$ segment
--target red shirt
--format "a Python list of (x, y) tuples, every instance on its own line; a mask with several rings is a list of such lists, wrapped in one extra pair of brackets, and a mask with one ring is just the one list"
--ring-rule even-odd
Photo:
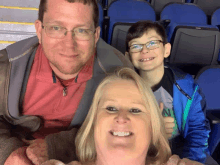
[[(28, 81), (25, 95), (23, 105), (23, 115), (34, 115), (41, 116), (45, 122), (43, 127), (37, 132), (34, 135), (35, 138), (44, 138), (46, 135), (64, 130), (69, 126), (78, 107), (86, 86), (86, 82), (92, 77), (93, 69), (94, 55), (91, 58), (81, 70), (78, 74), (77, 80), (73, 79), (64, 81), (56, 78), (56, 83), (53, 82), (52, 70), (49, 64), (49, 62), (44, 53), (41, 45), (38, 46), (34, 60)], [(64, 85), (67, 87), (64, 89)]]

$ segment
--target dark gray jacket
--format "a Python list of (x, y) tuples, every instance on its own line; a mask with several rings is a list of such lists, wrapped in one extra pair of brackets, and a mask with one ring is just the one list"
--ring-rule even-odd
[[(17, 42), (0, 51), (0, 165), (3, 165), (8, 156), (15, 150), (23, 145), (21, 138), (32, 139), (32, 133), (40, 129), (44, 120), (37, 116), (22, 116), (22, 102), (24, 97), (29, 76), (37, 47), (39, 43), (36, 36), (31, 38)], [(107, 44), (100, 38), (97, 44), (97, 54), (94, 61), (93, 77), (87, 82), (83, 96), (76, 112), (73, 118), (70, 126), (68, 130), (55, 134), (47, 135), (46, 140), (48, 147), (49, 159), (57, 159), (66, 163), (76, 159), (75, 154), (74, 139), (77, 129), (74, 129), (81, 125), (85, 118), (89, 109), (95, 91), (100, 81), (105, 77), (107, 73), (114, 71), (117, 67), (122, 66), (133, 68), (132, 64), (124, 56), (124, 55), (114, 48)], [(66, 152), (59, 152), (64, 151)]]

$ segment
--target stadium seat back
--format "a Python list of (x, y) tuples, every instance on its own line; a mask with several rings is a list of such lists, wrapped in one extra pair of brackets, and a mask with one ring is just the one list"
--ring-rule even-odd
[[(132, 23), (134, 23), (141, 20), (148, 20), (155, 21), (156, 19), (155, 11), (152, 7), (148, 2), (140, 1), (126, 0), (128, 1), (123, 0), (119, 0), (112, 3), (109, 7), (108, 11), (108, 15), (110, 19), (109, 23), (108, 38), (108, 43), (114, 45), (116, 45), (118, 41), (117, 42), (118, 39), (122, 42), (123, 39), (124, 41), (121, 45), (123, 44), (125, 45), (125, 34)], [(120, 48), (118, 49), (124, 50), (124, 48)], [(124, 24), (127, 23), (127, 25)]]
[(186, 0), (151, 0), (151, 4), (154, 9), (157, 15), (158, 14), (159, 14), (166, 5), (170, 3), (175, 2), (185, 3)]
[(218, 0), (194, 0), (194, 1), (193, 3), (201, 7), (204, 12), (208, 15), (210, 16), (216, 9), (220, 7), (220, 1)]
[(205, 96), (206, 100), (207, 117), (210, 119), (212, 119), (211, 122), (211, 131), (209, 141), (209, 149), (211, 154), (213, 153), (216, 147), (220, 141), (220, 124), (218, 124), (214, 122), (220, 119), (220, 103), (219, 99), (220, 93), (220, 85), (219, 87), (220, 81), (220, 66), (218, 65), (215, 65), (211, 66), (207, 66), (201, 69), (198, 74), (195, 78)]
[(217, 64), (218, 54), (219, 52), (220, 36), (219, 32), (217, 28), (208, 28), (192, 26), (177, 26), (175, 29), (174, 33), (172, 49), (171, 54), (169, 59), (169, 63), (177, 66), (187, 72), (193, 75), (194, 75), (204, 66), (213, 64)]
[(162, 11), (160, 16), (161, 20), (165, 20), (169, 19), (171, 22), (180, 23), (186, 23), (203, 24), (207, 24), (207, 17), (203, 10), (197, 6), (193, 4), (187, 3), (183, 4), (179, 3), (173, 3), (164, 7), (164, 8)]
[(114, 29), (113, 30), (112, 40), (111, 45), (120, 51), (124, 54), (126, 50), (126, 46), (125, 43), (128, 30), (132, 24), (133, 23), (121, 23), (117, 24), (116, 22)]
[(220, 8), (216, 9), (212, 15), (211, 20), (211, 24), (214, 25), (220, 25)]

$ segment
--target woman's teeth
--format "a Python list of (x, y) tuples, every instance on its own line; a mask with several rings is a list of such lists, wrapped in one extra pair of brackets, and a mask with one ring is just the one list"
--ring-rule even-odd
[(113, 132), (111, 133), (115, 136), (127, 136), (131, 135), (131, 132)]

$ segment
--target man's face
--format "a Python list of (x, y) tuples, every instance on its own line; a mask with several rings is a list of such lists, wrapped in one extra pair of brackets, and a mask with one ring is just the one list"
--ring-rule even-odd
[[(47, 11), (44, 13), (43, 22), (36, 20), (35, 25), (40, 44), (42, 44), (43, 49), (51, 67), (58, 76), (61, 75), (64, 77), (69, 75), (73, 75), (77, 74), (95, 52), (96, 44), (99, 38), (100, 28), (98, 27), (95, 29), (93, 18), (93, 9), (92, 5), (85, 5), (82, 3), (74, 2), (76, 3), (70, 3), (65, 0), (48, 0), (47, 5)], [(46, 26), (50, 25), (61, 26), (65, 28), (69, 31), (79, 27), (85, 29), (90, 29), (93, 31), (97, 31), (93, 34), (92, 34), (90, 39), (85, 41), (79, 40), (72, 36), (71, 32), (67, 32), (67, 34), (63, 39), (52, 38), (47, 35), (45, 31), (42, 27), (42, 25)]]

